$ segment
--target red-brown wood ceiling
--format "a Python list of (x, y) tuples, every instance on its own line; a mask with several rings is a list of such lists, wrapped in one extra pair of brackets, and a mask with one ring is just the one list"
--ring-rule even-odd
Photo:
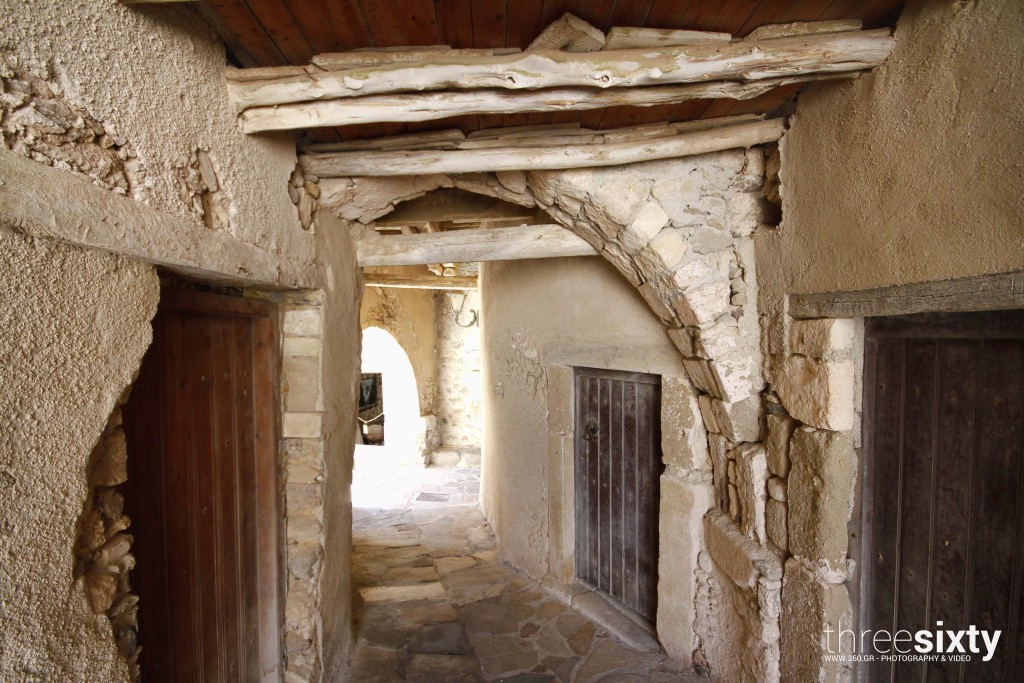
[[(835, 19), (861, 19), (868, 28), (894, 24), (903, 0), (208, 0), (199, 4), (204, 14), (220, 34), (240, 66), (305, 65), (316, 54), (361, 48), (443, 44), (458, 48), (525, 47), (549, 24), (568, 10), (606, 32), (614, 25), (729, 32), (738, 38), (765, 24)], [(456, 128), (468, 132), (482, 128), (579, 121), (583, 127), (603, 129), (668, 121), (679, 121), (755, 112), (772, 113), (793, 99), (801, 86), (787, 86), (749, 101), (705, 100), (647, 107), (617, 107), (579, 112), (465, 116), (428, 122), (375, 124), (306, 131), (311, 140), (319, 142)]]

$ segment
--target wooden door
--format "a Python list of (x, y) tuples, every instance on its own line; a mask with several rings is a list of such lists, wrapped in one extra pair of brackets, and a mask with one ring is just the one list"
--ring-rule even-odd
[(861, 681), (1020, 681), (1024, 658), (1021, 617), (1024, 582), (1024, 467), (1021, 460), (1024, 437), (1024, 311), (1008, 311), (949, 315), (932, 314), (870, 319), (866, 327), (864, 439), (866, 468), (862, 492), (864, 547), (862, 551), (861, 628), (910, 631), (978, 629), (1003, 632), (991, 662), (973, 654), (971, 662), (893, 663), (877, 661), (860, 667)]
[(164, 289), (154, 324), (154, 338), (124, 411), (129, 461), (127, 500), (138, 563), (130, 578), (139, 598), (140, 663), (143, 681), (263, 682), (280, 680), (282, 612), (280, 555), (282, 547), (277, 458), (276, 396), (277, 360), (275, 308), (270, 302), (189, 291)]
[(651, 375), (582, 368), (576, 368), (575, 375), (575, 465), (576, 572), (579, 579), (609, 595), (647, 620), (653, 622), (656, 611), (659, 479), (661, 470), (660, 427), (660, 378)]

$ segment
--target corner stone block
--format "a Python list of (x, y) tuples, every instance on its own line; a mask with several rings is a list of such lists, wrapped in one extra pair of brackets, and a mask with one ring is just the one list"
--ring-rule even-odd
[(792, 355), (787, 358), (782, 372), (776, 378), (776, 389), (782, 403), (790, 415), (807, 424), (817, 428), (836, 431), (851, 430), (854, 425), (854, 381), (855, 369), (853, 361), (840, 361), (836, 362), (820, 361), (800, 355)]
[(638, 262), (650, 275), (667, 273), (682, 260), (687, 250), (687, 244), (679, 232), (671, 228), (666, 228), (653, 238), (637, 255)]
[(659, 554), (658, 605), (657, 623), (659, 639), (669, 656), (679, 659), (689, 658), (692, 653), (694, 638), (693, 622), (694, 618), (693, 607), (696, 596), (696, 584), (693, 578), (698, 566), (698, 556), (703, 545), (701, 541), (703, 516), (713, 505), (713, 494), (710, 485), (688, 483), (663, 475), (661, 479), (660, 517), (659, 526), (661, 534), (666, 538), (676, 539), (671, 543), (663, 544)]
[(741, 527), (745, 534), (763, 544), (766, 540), (765, 521), (765, 508), (767, 497), (766, 489), (768, 474), (764, 448), (758, 444), (743, 444), (734, 450), (737, 473), (737, 488), (741, 517)]
[(282, 361), (282, 366), (284, 397), (284, 410), (290, 412), (308, 412), (319, 411), (323, 409), (320, 388), (321, 370), (319, 356), (293, 355), (285, 355)]
[(638, 291), (658, 317), (667, 324), (673, 327), (677, 325), (675, 313), (666, 304), (659, 293), (654, 288), (650, 283), (644, 283), (638, 287)]
[(790, 352), (816, 359), (847, 359), (853, 348), (855, 333), (854, 321), (849, 319), (814, 319), (812, 320), (795, 320), (791, 323), (789, 335)]
[(684, 357), (693, 357), (696, 355), (694, 345), (694, 340), (692, 332), (685, 328), (669, 328), (667, 331), (669, 338)]
[(565, 434), (573, 432), (573, 384), (572, 369), (566, 366), (550, 365), (545, 367), (548, 402), (548, 431), (557, 434)]
[(789, 543), (791, 552), (812, 562), (825, 561), (835, 566), (845, 562), (848, 549), (847, 525), (852, 511), (852, 501), (857, 465), (851, 434), (844, 432), (832, 432), (803, 427), (794, 432), (790, 453), (792, 466), (788, 480), (788, 498), (790, 526)]
[(781, 633), (781, 679), (789, 683), (847, 683), (851, 676), (850, 663), (826, 661), (825, 656), (829, 654), (850, 654), (851, 639), (847, 636), (841, 644), (837, 635), (841, 629), (853, 630), (852, 608), (846, 586), (823, 583), (796, 559), (786, 561), (782, 600)]
[(714, 280), (687, 290), (673, 301), (673, 306), (684, 324), (699, 327), (706, 327), (728, 312), (730, 305), (730, 283), (725, 280)]
[(626, 229), (620, 232), (618, 237), (627, 251), (634, 253), (646, 246), (669, 222), (669, 217), (657, 202), (648, 202), (640, 210)]
[(763, 401), (760, 395), (754, 395), (734, 403), (727, 403), (717, 399), (713, 400), (711, 406), (715, 421), (721, 433), (734, 442), (756, 442), (761, 440), (761, 421), (764, 411)]
[(708, 552), (715, 563), (738, 587), (751, 590), (756, 588), (761, 577), (777, 581), (783, 578), (782, 561), (776, 554), (762, 547), (746, 536), (720, 511), (712, 510), (704, 519), (705, 541)]
[(775, 475), (781, 477), (788, 476), (790, 469), (790, 442), (794, 431), (799, 423), (787, 415), (770, 413), (767, 417), (767, 429), (768, 437), (766, 443), (769, 470)]
[(689, 471), (708, 471), (711, 467), (708, 449), (707, 435), (700, 417), (697, 402), (697, 393), (685, 378), (664, 376), (662, 380), (661, 416), (662, 432), (662, 451), (665, 464)]
[(284, 336), (307, 337), (322, 337), (322, 317), (320, 308), (308, 307), (300, 308), (286, 309), (284, 314), (283, 329)]
[(287, 412), (283, 414), (282, 425), (282, 436), (285, 438), (310, 438), (319, 439), (322, 435), (322, 415), (318, 412), (305, 412), (297, 413)]

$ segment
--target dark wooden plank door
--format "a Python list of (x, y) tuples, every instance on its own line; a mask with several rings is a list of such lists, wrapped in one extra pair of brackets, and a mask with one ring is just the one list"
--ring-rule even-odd
[(998, 682), (1020, 681), (1024, 664), (1024, 637), (1021, 620), (1024, 571), (1024, 312), (1018, 311), (953, 314), (931, 314), (869, 319), (866, 328), (865, 401), (864, 411), (865, 477), (862, 490), (864, 544), (862, 554), (861, 617), (863, 629), (958, 631), (973, 625), (982, 630), (1003, 632), (990, 662), (975, 654), (969, 662), (876, 662), (860, 666), (861, 681)]
[(137, 564), (131, 579), (139, 601), (140, 667), (144, 681), (264, 682), (280, 680), (282, 611), (280, 555), (282, 546), (277, 458), (276, 394), (277, 354), (275, 307), (270, 302), (165, 288), (154, 324), (154, 340), (123, 412), (129, 461), (126, 503), (131, 520)]
[(578, 578), (609, 595), (647, 620), (653, 622), (656, 608), (657, 574), (657, 525), (661, 460), (660, 437), (660, 378), (650, 375), (583, 368), (575, 370), (575, 462), (576, 568)]

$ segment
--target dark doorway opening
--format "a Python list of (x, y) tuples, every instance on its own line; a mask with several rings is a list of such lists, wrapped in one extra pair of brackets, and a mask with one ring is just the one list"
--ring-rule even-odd
[(281, 569), (282, 537), (277, 425), (278, 340), (276, 306), (268, 301), (165, 288), (153, 325), (154, 338), (124, 411), (129, 466), (126, 501), (132, 522), (138, 562), (131, 581), (139, 597), (139, 635), (142, 681), (272, 681), (280, 680), (283, 573)]
[(652, 624), (656, 615), (657, 579), (659, 478), (662, 470), (660, 440), (660, 377), (653, 375), (586, 368), (575, 368), (575, 466), (576, 572), (579, 579), (605, 593)]
[(958, 631), (974, 626), (979, 630), (1002, 631), (991, 661), (984, 661), (985, 647), (968, 662), (875, 662), (860, 665), (859, 676), (864, 681), (1018, 681), (1024, 656), (1021, 622), (1024, 576), (1024, 310), (957, 314), (931, 314), (869, 319), (866, 324), (864, 432), (865, 465), (862, 492), (860, 618), (861, 630)]

